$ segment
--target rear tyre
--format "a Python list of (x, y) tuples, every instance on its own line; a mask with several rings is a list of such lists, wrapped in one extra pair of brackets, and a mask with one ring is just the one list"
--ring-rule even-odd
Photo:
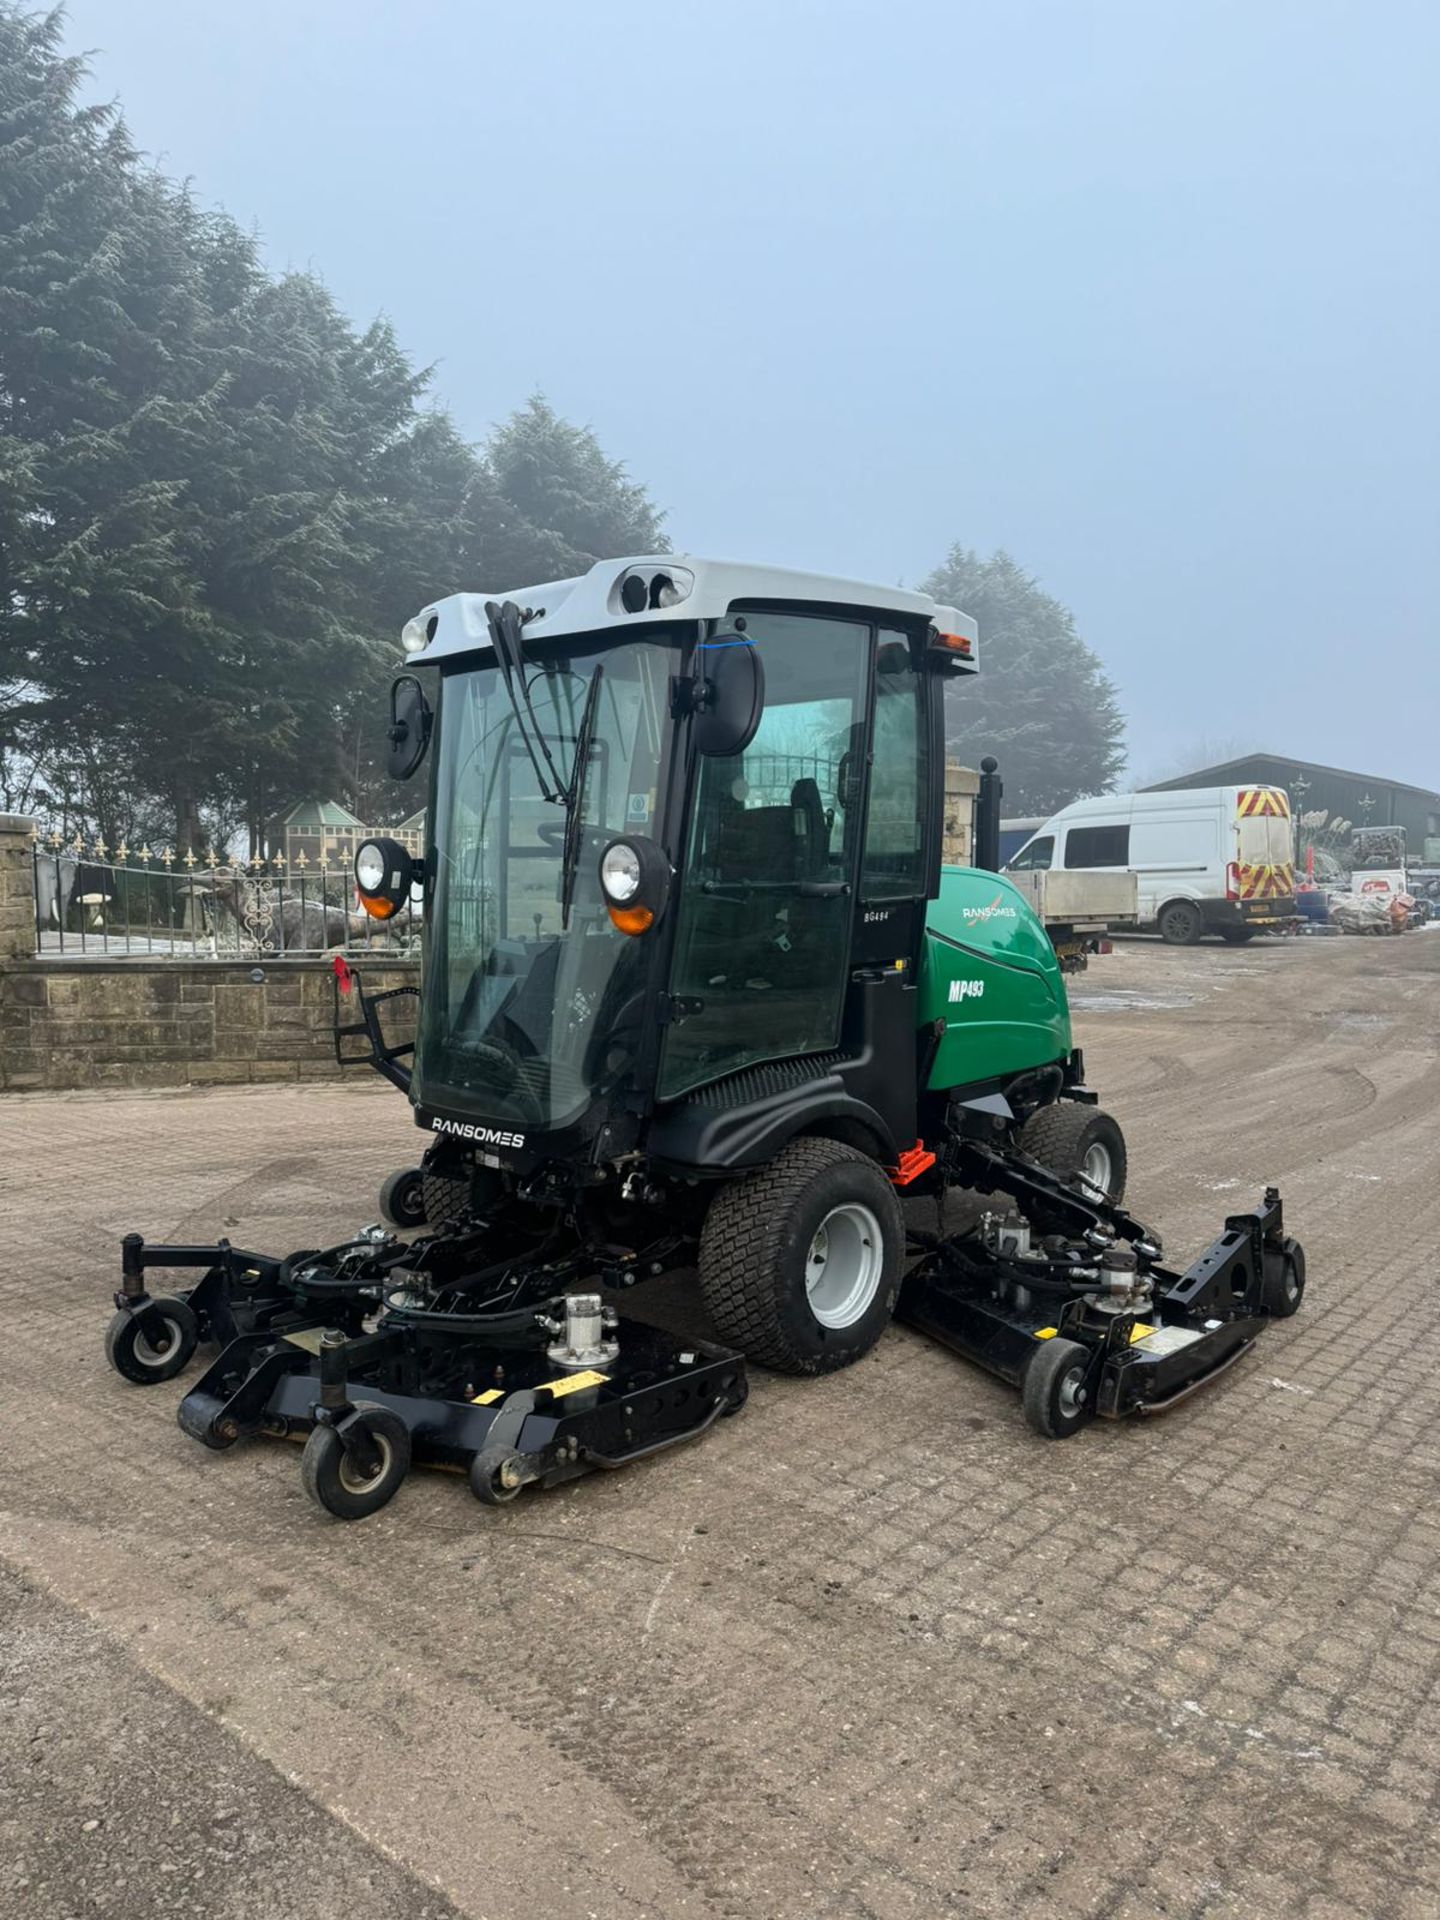
[(1271, 1317), (1280, 1318), (1290, 1317), (1298, 1311), (1303, 1299), (1306, 1281), (1306, 1267), (1303, 1247), (1295, 1238), (1285, 1237), (1280, 1257), (1273, 1260), (1267, 1256), (1262, 1292), (1262, 1306)]
[(384, 1182), (380, 1190), (379, 1204), (382, 1217), (397, 1229), (408, 1229), (425, 1225), (427, 1217), (424, 1196), (424, 1176), (419, 1168), (408, 1168), (392, 1173)]
[(1016, 1142), (1021, 1152), (1078, 1188), (1087, 1198), (1105, 1198), (1117, 1205), (1123, 1201), (1128, 1175), (1128, 1153), (1120, 1125), (1105, 1111), (1062, 1099), (1034, 1114), (1021, 1131)]
[(1240, 945), (1247, 944), (1256, 937), (1257, 929), (1250, 926), (1232, 926), (1221, 929), (1221, 937), (1227, 944)]
[(139, 1310), (120, 1309), (112, 1318), (105, 1337), (105, 1355), (116, 1372), (133, 1384), (146, 1385), (162, 1383), (176, 1376), (188, 1363), (198, 1345), (199, 1331), (195, 1314), (185, 1302), (175, 1297), (157, 1296)]
[(1192, 901), (1176, 900), (1168, 903), (1162, 908), (1157, 923), (1162, 940), (1171, 945), (1193, 945), (1199, 942), (1203, 933), (1203, 920), (1198, 907)]
[(701, 1239), (699, 1271), (702, 1296), (721, 1340), (763, 1365), (779, 1372), (808, 1375), (832, 1372), (857, 1360), (875, 1344), (892, 1316), (901, 1275), (905, 1228), (896, 1192), (879, 1166), (859, 1151), (829, 1139), (802, 1137), (789, 1143), (766, 1170), (724, 1185), (710, 1205)]
[(376, 1473), (364, 1475), (346, 1452), (338, 1432), (328, 1425), (314, 1427), (307, 1439), (301, 1461), (301, 1483), (314, 1502), (339, 1519), (352, 1520), (368, 1517), (392, 1499), (410, 1467), (411, 1437), (403, 1421), (388, 1409), (369, 1403), (357, 1403), (357, 1412), (364, 1415), (380, 1459)]
[(1039, 1436), (1053, 1440), (1069, 1437), (1094, 1416), (1086, 1381), (1091, 1357), (1084, 1345), (1056, 1336), (1038, 1344), (1027, 1365), (1022, 1386), (1022, 1405), (1026, 1421)]

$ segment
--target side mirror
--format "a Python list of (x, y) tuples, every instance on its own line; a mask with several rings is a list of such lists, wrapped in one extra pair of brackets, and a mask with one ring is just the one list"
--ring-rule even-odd
[(391, 778), (401, 781), (411, 778), (424, 759), (430, 740), (433, 714), (420, 681), (412, 674), (401, 674), (392, 684), (390, 692), (391, 717), (388, 732), (388, 771)]
[(741, 753), (752, 742), (764, 710), (764, 670), (757, 648), (749, 638), (739, 633), (725, 633), (701, 644), (697, 652), (697, 677), (694, 699), (694, 738), (697, 749), (702, 755), (724, 757)]

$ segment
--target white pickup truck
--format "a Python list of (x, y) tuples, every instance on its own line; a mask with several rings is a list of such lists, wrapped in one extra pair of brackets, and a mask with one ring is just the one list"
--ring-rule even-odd
[(1108, 930), (1138, 925), (1138, 882), (1134, 872), (1082, 870), (1006, 870), (1006, 878), (1025, 896), (1045, 927), (1065, 972), (1084, 970), (1090, 954), (1104, 950), (1103, 939)]

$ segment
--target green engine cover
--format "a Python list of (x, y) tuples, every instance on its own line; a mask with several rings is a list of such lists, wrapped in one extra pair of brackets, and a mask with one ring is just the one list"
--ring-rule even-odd
[(1026, 1069), (1064, 1061), (1072, 1050), (1069, 1008), (1060, 967), (1045, 929), (1023, 896), (1004, 876), (980, 869), (943, 868), (939, 897), (929, 904), (920, 978), (918, 1020), (923, 1026), (943, 1019), (945, 1029), (928, 1082), (929, 1090), (942, 1090), (1009, 1076)]

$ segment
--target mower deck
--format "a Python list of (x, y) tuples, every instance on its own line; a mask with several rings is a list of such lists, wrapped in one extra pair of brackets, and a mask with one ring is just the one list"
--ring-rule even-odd
[(220, 1451), (249, 1436), (295, 1437), (326, 1427), (352, 1440), (354, 1423), (383, 1409), (404, 1426), (412, 1460), (470, 1470), (477, 1496), (494, 1505), (532, 1483), (550, 1487), (595, 1469), (614, 1469), (696, 1437), (744, 1403), (744, 1364), (726, 1350), (681, 1343), (655, 1328), (628, 1320), (614, 1323), (620, 1351), (606, 1367), (561, 1371), (545, 1354), (485, 1345), (485, 1333), (433, 1332), (399, 1324), (353, 1338), (320, 1327), (241, 1336), (225, 1348), (180, 1404), (177, 1417), (184, 1432)]
[[(220, 1352), (178, 1406), (178, 1423), (189, 1435), (217, 1452), (255, 1435), (307, 1437), (302, 1476), (314, 1499), (340, 1518), (362, 1518), (392, 1498), (412, 1460), (463, 1468), (483, 1503), (504, 1505), (529, 1484), (551, 1486), (594, 1470), (612, 1470), (697, 1437), (745, 1403), (745, 1363), (732, 1352), (615, 1316), (596, 1294), (558, 1291), (581, 1276), (582, 1261), (476, 1264), (477, 1232), (412, 1243), (369, 1229), (345, 1247), (278, 1260), (224, 1246), (148, 1246), (135, 1234), (124, 1241), (124, 1278), (106, 1346), (116, 1370), (143, 1385), (175, 1376), (203, 1339), (220, 1343)], [(207, 1270), (195, 1288), (156, 1298), (144, 1290), (145, 1269), (197, 1267)], [(419, 1272), (425, 1274), (427, 1293), (413, 1292)]]
[[(673, 1232), (636, 1249), (492, 1228), (477, 1219), (410, 1241), (372, 1227), (341, 1247), (276, 1258), (215, 1246), (150, 1246), (128, 1235), (107, 1350), (118, 1372), (142, 1384), (174, 1377), (205, 1338), (221, 1350), (179, 1406), (180, 1427), (215, 1451), (255, 1435), (307, 1437), (301, 1475), (312, 1497), (337, 1517), (360, 1518), (386, 1504), (414, 1459), (465, 1469), (480, 1501), (504, 1505), (528, 1485), (551, 1486), (596, 1469), (613, 1469), (699, 1436), (746, 1399), (745, 1364), (738, 1354), (617, 1317), (596, 1286), (619, 1287), (685, 1257)], [(1294, 1313), (1305, 1290), (1304, 1252), (1284, 1234), (1280, 1195), (1270, 1188), (1255, 1211), (1229, 1217), (1224, 1232), (1182, 1273), (1161, 1265), (1159, 1238), (1102, 1195), (1083, 1191), (1026, 1157), (955, 1131), (921, 1168), (938, 1197), (952, 1186), (999, 1194), (1014, 1207), (960, 1233), (908, 1233), (914, 1262), (899, 1293), (898, 1316), (1021, 1389), (1026, 1420), (1046, 1438), (1065, 1438), (1092, 1419), (1161, 1412), (1216, 1378), (1246, 1353), (1269, 1319)], [(147, 1269), (206, 1268), (191, 1290), (154, 1298), (144, 1286)]]
[[(1284, 1236), (1280, 1195), (1270, 1188), (1257, 1210), (1228, 1218), (1224, 1232), (1181, 1274), (1159, 1264), (1157, 1243), (1144, 1239), (1127, 1247), (1127, 1228), (1143, 1231), (1115, 1208), (1103, 1209), (1121, 1235), (1086, 1255), (1083, 1241), (1067, 1243), (1063, 1260), (1054, 1239), (1036, 1248), (1022, 1224), (986, 1216), (977, 1231), (959, 1236), (911, 1236), (927, 1248), (904, 1282), (896, 1315), (1022, 1390), (1027, 1418), (1046, 1437), (1064, 1437), (1093, 1416), (1112, 1418), (1162, 1412), (1207, 1385), (1242, 1357), (1272, 1318), (1289, 1316), (1298, 1307), (1304, 1288), (1304, 1257), (1298, 1243)], [(1073, 1376), (1063, 1396), (1047, 1396), (1038, 1385), (1043, 1375), (1064, 1371), (1057, 1357), (1063, 1351)]]

